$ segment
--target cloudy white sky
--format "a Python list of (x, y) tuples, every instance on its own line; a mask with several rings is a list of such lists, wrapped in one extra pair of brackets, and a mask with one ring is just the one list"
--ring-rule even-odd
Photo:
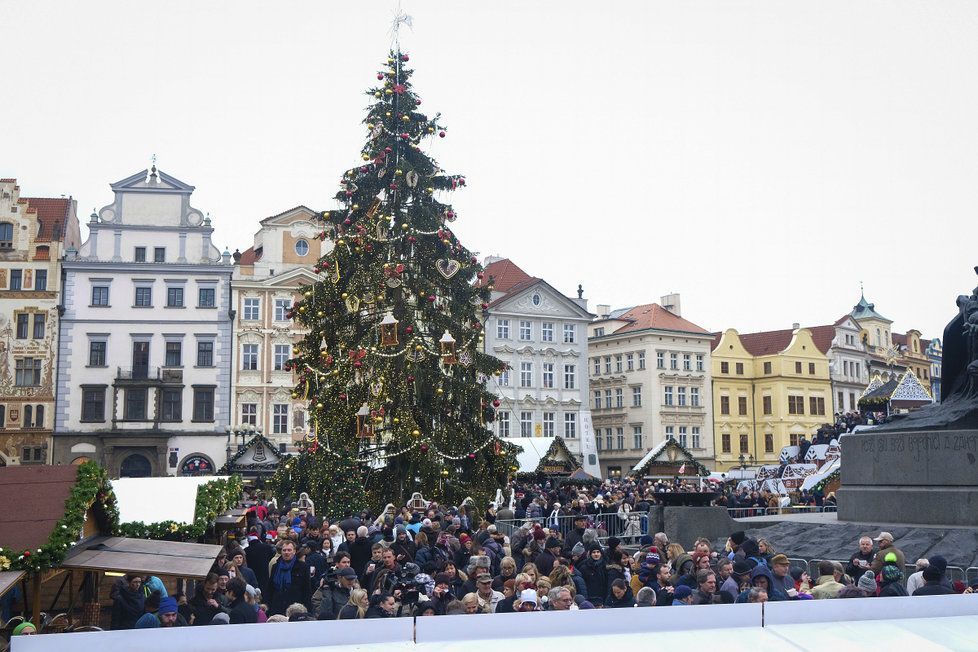
[[(467, 174), (469, 185), (452, 199), (461, 216), (454, 229), (472, 250), (503, 255), (570, 295), (580, 282), (591, 302), (623, 306), (653, 301), (671, 290), (682, 294), (684, 316), (709, 329), (761, 330), (832, 322), (859, 300), (859, 282), (898, 331), (915, 328), (937, 336), (954, 311), (953, 297), (976, 286), (978, 226), (978, 74), (978, 3), (961, 1), (751, 0), (598, 2), (502, 0), (487, 2), (405, 0), (415, 28), (402, 36), (426, 110), (442, 112), (450, 137), (432, 144), (431, 152), (449, 172)], [(341, 172), (358, 163), (366, 90), (387, 53), (393, 2), (286, 2), (170, 0), (160, 3), (0, 0), (0, 29), (6, 84), (0, 108), (0, 176), (18, 177), (24, 195), (77, 197), (80, 218), (112, 200), (109, 184), (145, 167), (154, 152), (163, 170), (197, 187), (193, 203), (213, 216), (218, 246), (246, 249), (260, 219), (299, 204), (328, 209)]]

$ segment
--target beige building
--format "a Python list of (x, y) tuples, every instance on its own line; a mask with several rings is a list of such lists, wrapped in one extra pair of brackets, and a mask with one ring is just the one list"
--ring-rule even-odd
[(232, 303), (235, 311), (234, 326), (235, 353), (232, 367), (233, 389), (232, 426), (252, 426), (261, 431), (278, 447), (289, 446), (303, 437), (307, 430), (307, 400), (291, 398), (296, 380), (294, 374), (284, 368), (284, 363), (292, 357), (292, 348), (308, 331), (296, 329), (296, 324), (285, 316), (301, 287), (317, 282), (312, 268), (331, 245), (316, 238), (321, 229), (317, 223), (317, 214), (305, 206), (296, 207), (261, 221), (261, 229), (255, 234), (253, 246), (241, 253), (235, 252), (235, 269), (232, 279)]
[(51, 440), (55, 415), (54, 395), (58, 342), (58, 310), (61, 286), (60, 261), (66, 248), (79, 246), (80, 239), (75, 200), (68, 198), (22, 198), (16, 179), (0, 179), (0, 466), (12, 464), (42, 464), (51, 462)]
[(714, 455), (710, 363), (712, 336), (708, 331), (681, 317), (679, 295), (663, 296), (662, 305), (653, 303), (612, 311), (606, 306), (598, 306), (599, 318), (588, 326), (590, 404), (602, 475), (607, 478), (626, 476), (648, 451), (668, 439), (674, 439), (708, 468), (712, 468)]

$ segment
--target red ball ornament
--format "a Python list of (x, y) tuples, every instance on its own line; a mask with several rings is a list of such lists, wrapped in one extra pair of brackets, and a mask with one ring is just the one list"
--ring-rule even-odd
[(30, 557), (31, 553), (30, 550), (25, 550), (23, 554), (24, 557)]
[(388, 187), (392, 190), (396, 190), (397, 188), (397, 184), (395, 183), (391, 183)]
[(410, 138), (410, 134), (406, 132), (405, 132), (400, 135), (400, 137), (404, 140), (409, 140)]
[(446, 217), (450, 219), (455, 217), (455, 212), (450, 210), (446, 212)]
[(367, 173), (369, 168), (366, 166), (361, 166), (360, 169), (361, 173)]
[(354, 367), (358, 368), (362, 367), (362, 362), (358, 360), (359, 361), (354, 362)]
[(342, 400), (346, 400), (347, 396), (344, 392), (339, 395), (339, 399)]
[(412, 334), (413, 332), (413, 328), (412, 326), (408, 326), (405, 328), (405, 332), (408, 334)]
[(431, 303), (435, 302), (436, 298), (434, 295), (429, 295), (428, 297), (428, 301)]
[(414, 382), (415, 378), (413, 375), (408, 375), (406, 378), (407, 382)]
[(384, 78), (384, 77), (383, 73), (377, 73), (376, 77), (377, 77), (378, 80), (383, 80)]
[(420, 99), (416, 99), (416, 105), (421, 105), (422, 101)]
[(497, 407), (497, 409), (500, 405), (500, 401), (498, 399), (494, 399), (492, 403), (493, 407)]
[(417, 241), (416, 237), (412, 235), (408, 237), (408, 242), (410, 243), (414, 243)]
[(484, 279), (484, 273), (480, 272), (478, 273), (477, 274), (477, 278), (480, 280)]
[(345, 193), (346, 197), (351, 197), (353, 193), (352, 191), (347, 190)]
[(489, 305), (488, 303), (482, 303), (481, 307), (484, 309), (487, 309)]
[(348, 226), (352, 224), (352, 220), (350, 218), (346, 218), (344, 221), (344, 225)]
[(426, 444), (421, 444), (420, 447), (421, 452), (425, 453), (428, 452), (429, 448), (430, 447)]
[(405, 62), (409, 61), (409, 55), (407, 54), (402, 54), (401, 57), (401, 61)]
[(390, 146), (386, 146), (384, 151), (387, 153), (391, 153), (393, 151), (391, 147)]
[(467, 457), (471, 460), (474, 460), (476, 456), (475, 453), (469, 453)]
[(440, 138), (444, 138), (446, 136), (446, 132), (442, 130), (442, 131), (439, 132), (439, 136)]

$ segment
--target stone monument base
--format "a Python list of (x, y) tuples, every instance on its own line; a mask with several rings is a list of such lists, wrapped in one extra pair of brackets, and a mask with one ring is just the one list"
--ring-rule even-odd
[(697, 538), (704, 537), (711, 540), (725, 537), (734, 532), (745, 528), (732, 519), (725, 507), (707, 506), (703, 507), (667, 506), (662, 509), (662, 529), (667, 535), (670, 541), (680, 543), (687, 550), (691, 550)]
[(875, 431), (871, 430), (842, 436), (842, 482), (837, 494), (839, 519), (847, 521), (970, 526), (978, 526), (978, 430), (918, 431)]

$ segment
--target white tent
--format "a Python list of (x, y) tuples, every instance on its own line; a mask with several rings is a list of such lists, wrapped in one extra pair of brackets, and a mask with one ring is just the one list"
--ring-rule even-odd
[(177, 476), (173, 477), (125, 478), (110, 481), (117, 500), (121, 523), (135, 522), (152, 523), (171, 521), (182, 524), (191, 524), (194, 519), (198, 487), (203, 484), (220, 479), (227, 479), (227, 476)]

